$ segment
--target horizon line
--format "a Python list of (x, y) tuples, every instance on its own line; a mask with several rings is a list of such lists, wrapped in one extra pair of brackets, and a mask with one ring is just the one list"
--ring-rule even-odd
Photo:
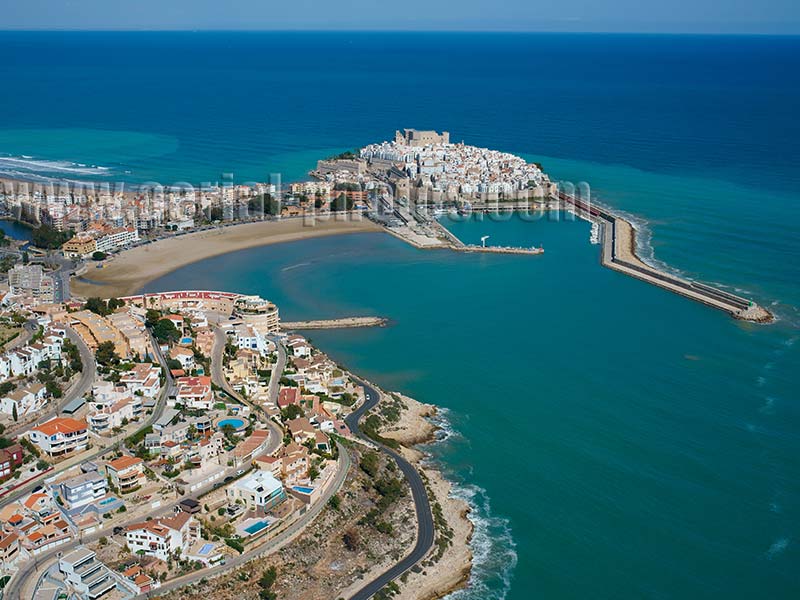
[(609, 35), (674, 36), (760, 37), (800, 37), (800, 27), (797, 32), (763, 31), (661, 31), (621, 30), (555, 30), (533, 29), (476, 29), (468, 28), (434, 29), (350, 28), (331, 29), (327, 28), (158, 28), (68, 28), (0, 28), (0, 33), (410, 33), (450, 34), (465, 33), (483, 34), (550, 35)]

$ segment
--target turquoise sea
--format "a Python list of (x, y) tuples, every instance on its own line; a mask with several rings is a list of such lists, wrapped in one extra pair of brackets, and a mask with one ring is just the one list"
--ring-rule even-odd
[[(797, 374), (800, 363), (800, 237), (798, 233), (800, 38), (786, 37), (427, 34), (2, 34), (0, 74), (17, 84), (0, 111), (0, 169), (19, 174), (133, 181), (205, 181), (232, 171), (238, 180), (263, 179), (272, 172), (294, 180), (323, 156), (391, 135), (397, 127), (449, 129), (456, 140), (517, 152), (541, 163), (555, 179), (589, 182), (595, 198), (634, 216), (645, 234), (643, 253), (685, 274), (752, 296), (779, 316), (775, 325), (752, 325), (598, 266), (598, 247), (589, 245), (589, 224), (566, 220), (525, 221), (518, 216), (446, 223), (465, 240), (545, 246), (543, 256), (472, 255), (416, 250), (384, 234), (364, 234), (317, 239), (243, 251), (192, 265), (148, 285), (147, 289), (213, 288), (258, 293), (279, 303), (284, 319), (379, 314), (393, 319), (387, 329), (314, 332), (311, 339), (337, 359), (382, 385), (442, 407), (443, 441), (430, 450), (474, 507), (476, 567), (469, 588), (454, 598), (795, 598), (800, 596), (800, 416)], [(61, 93), (55, 103), (49, 90), (84, 90), (91, 84), (94, 93)]]

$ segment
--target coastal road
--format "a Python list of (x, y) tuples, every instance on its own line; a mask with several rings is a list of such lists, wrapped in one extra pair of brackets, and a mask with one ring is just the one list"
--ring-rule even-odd
[[(390, 582), (394, 580), (410, 569), (426, 556), (434, 542), (435, 528), (430, 505), (425, 485), (415, 467), (401, 455), (388, 447), (379, 444), (381, 450), (395, 460), (410, 486), (418, 522), (417, 541), (411, 553), (373, 580), (364, 584), (362, 588), (351, 596), (350, 600), (368, 600)], [(374, 444), (375, 442), (360, 432), (359, 421), (363, 415), (377, 405), (380, 399), (380, 394), (372, 385), (360, 379), (353, 377), (365, 389), (365, 400), (358, 408), (344, 419), (352, 433)]]
[[(256, 410), (261, 410), (262, 407), (248, 401), (233, 389), (223, 372), (223, 354), (227, 339), (227, 334), (218, 326), (215, 330), (215, 337), (212, 349), (211, 364), (211, 372), (212, 382), (223, 390), (233, 399)], [(279, 426), (268, 418), (266, 421), (270, 431), (265, 452), (270, 455), (277, 451), (282, 443), (283, 437), (283, 432)], [(286, 355), (283, 351), (283, 365), (280, 359), (281, 355), (279, 351), (279, 362), (276, 366), (270, 379), (270, 395), (272, 392), (272, 384), (274, 380), (279, 380), (284, 368)], [(275, 397), (277, 397), (277, 384), (276, 386)], [(276, 343), (280, 349), (280, 344)]]

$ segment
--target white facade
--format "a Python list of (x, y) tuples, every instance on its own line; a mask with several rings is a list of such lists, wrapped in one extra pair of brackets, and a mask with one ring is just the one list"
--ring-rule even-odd
[(16, 414), (20, 417), (27, 414), (31, 414), (41, 409), (45, 403), (46, 397), (46, 389), (41, 384), (35, 384), (22, 389), (13, 390), (6, 395), (0, 398), (0, 412), (13, 416), (16, 408)]
[(69, 418), (55, 418), (30, 430), (28, 436), (31, 442), (48, 455), (53, 456), (58, 456), (76, 451), (82, 451), (88, 447), (88, 428), (86, 423)]
[(41, 341), (29, 344), (24, 347), (0, 355), (0, 381), (13, 377), (29, 376), (35, 373), (40, 362), (44, 360), (57, 360), (61, 358), (61, 352), (64, 336), (55, 331), (48, 331)]
[(171, 518), (156, 519), (129, 526), (126, 535), (127, 546), (134, 555), (141, 553), (166, 561), (170, 555), (179, 551), (184, 555), (197, 537), (197, 524), (191, 516), (182, 512)]
[(113, 250), (119, 247), (128, 245), (135, 242), (139, 241), (138, 231), (134, 228), (123, 227), (114, 229), (107, 233), (96, 238), (97, 251), (106, 252)]
[(282, 483), (269, 472), (257, 470), (251, 474), (231, 484), (226, 490), (226, 494), (231, 501), (242, 500), (247, 506), (260, 507), (269, 507), (274, 505), (285, 497)]

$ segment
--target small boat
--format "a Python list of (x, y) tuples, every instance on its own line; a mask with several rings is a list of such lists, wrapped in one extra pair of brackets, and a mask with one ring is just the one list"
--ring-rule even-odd
[(594, 222), (591, 227), (590, 238), (590, 243), (595, 245), (600, 243), (600, 229), (598, 223)]

